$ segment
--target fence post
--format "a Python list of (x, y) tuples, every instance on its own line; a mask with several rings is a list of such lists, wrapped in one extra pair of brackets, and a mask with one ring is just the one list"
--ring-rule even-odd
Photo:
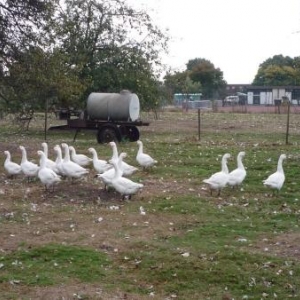
[(290, 112), (290, 101), (288, 101), (287, 104), (288, 108), (287, 113), (287, 120), (286, 135), (286, 145), (288, 145), (289, 132), (289, 128)]
[(47, 141), (47, 135), (48, 119), (48, 97), (46, 97), (45, 106), (45, 118), (44, 123), (45, 121), (44, 126), (44, 140)]
[(200, 140), (200, 135), (201, 123), (200, 114), (200, 110), (198, 107), (198, 140)]

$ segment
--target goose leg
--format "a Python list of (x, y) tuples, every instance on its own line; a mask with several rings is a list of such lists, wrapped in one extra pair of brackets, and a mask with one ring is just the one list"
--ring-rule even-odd
[(131, 199), (131, 195), (123, 195), (122, 198), (122, 200), (127, 200)]

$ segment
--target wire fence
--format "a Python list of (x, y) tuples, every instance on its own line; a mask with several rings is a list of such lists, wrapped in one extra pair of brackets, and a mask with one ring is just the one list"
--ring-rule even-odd
[(284, 106), (280, 107), (272, 106), (237, 106), (218, 107), (215, 111), (214, 109), (207, 110), (191, 109), (187, 111), (173, 107), (166, 108), (158, 113), (156, 119), (153, 114), (149, 113), (144, 114), (143, 117), (147, 118), (150, 122), (150, 126), (142, 131), (150, 131), (155, 133), (160, 132), (166, 134), (183, 135), (199, 139), (205, 138), (208, 135), (215, 134), (230, 138), (237, 136), (239, 134), (251, 134), (270, 135), (276, 141), (279, 139), (284, 143), (296, 141), (300, 141), (300, 106), (295, 106), (291, 105), (290, 108)]
[[(161, 138), (162, 134), (164, 139), (180, 140), (189, 139), (198, 140), (213, 139), (214, 135), (226, 140), (233, 139), (246, 140), (251, 135), (260, 135), (262, 140), (265, 136), (269, 135), (268, 139), (277, 142), (279, 139), (282, 143), (291, 142), (300, 142), (300, 106), (290, 106), (290, 114), (287, 107), (263, 106), (239, 106), (218, 107), (217, 109), (189, 109), (188, 111), (172, 107), (168, 107), (156, 112), (141, 112), (141, 120), (150, 122), (150, 126), (143, 126), (138, 128), (143, 139), (143, 133), (153, 140)], [(15, 124), (12, 116), (6, 116), (0, 120), (0, 125), (3, 131), (5, 128), (14, 134), (19, 131), (21, 135), (24, 129)], [(39, 113), (33, 118), (28, 129), (29, 131), (44, 132), (44, 113)], [(57, 119), (54, 115), (49, 115), (48, 126), (63, 125), (67, 121)], [(74, 134), (70, 131), (68, 135), (72, 138)], [(48, 135), (51, 140), (51, 132)]]

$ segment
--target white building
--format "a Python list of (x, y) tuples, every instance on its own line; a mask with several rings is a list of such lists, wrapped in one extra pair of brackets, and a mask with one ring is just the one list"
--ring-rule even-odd
[(230, 84), (232, 85), (227, 85), (226, 90), (227, 95), (238, 95), (241, 93), (247, 95), (246, 97), (240, 99), (243, 104), (256, 105), (277, 105), (282, 102), (283, 99), (288, 99), (291, 103), (296, 105), (300, 105), (300, 86), (255, 86), (248, 84)]
[(269, 86), (248, 86), (247, 91), (247, 103), (250, 105), (275, 105), (281, 103), (283, 99), (288, 99), (291, 103), (295, 104), (299, 104), (300, 98), (300, 86), (273, 86), (275, 87)]

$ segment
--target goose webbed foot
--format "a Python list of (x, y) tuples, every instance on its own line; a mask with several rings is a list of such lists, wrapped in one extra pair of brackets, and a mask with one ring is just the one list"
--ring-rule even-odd
[(130, 200), (131, 199), (131, 195), (123, 195), (122, 198), (123, 202), (125, 200)]

